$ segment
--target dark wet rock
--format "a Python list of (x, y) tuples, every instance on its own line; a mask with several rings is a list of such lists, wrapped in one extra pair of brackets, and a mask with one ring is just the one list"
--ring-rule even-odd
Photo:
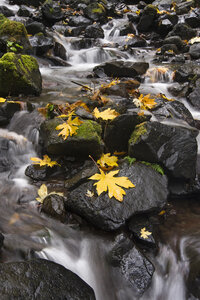
[(85, 30), (85, 37), (88, 38), (96, 38), (94, 39), (100, 38), (104, 38), (104, 32), (100, 25), (98, 24), (94, 24), (87, 26), (87, 28)]
[(104, 63), (98, 66), (93, 69), (93, 71), (98, 77), (98, 74), (104, 73), (108, 76), (117, 77), (129, 77), (133, 78), (137, 76), (137, 75), (141, 75), (145, 74), (149, 66), (149, 64), (145, 62), (141, 62), (119, 61), (112, 61), (114, 62), (110, 62)]
[(188, 82), (186, 82), (182, 84), (176, 83), (169, 87), (168, 90), (172, 95), (172, 96), (179, 97), (185, 97), (188, 92), (189, 87)]
[(0, 172), (5, 172), (9, 170), (10, 170), (11, 165), (11, 161), (10, 163), (8, 152), (9, 148), (9, 142), (6, 138), (0, 137)]
[(45, 198), (42, 205), (42, 212), (46, 213), (47, 215), (52, 217), (56, 219), (64, 222), (66, 218), (66, 213), (64, 203), (64, 198), (61, 196), (57, 194), (51, 194), (46, 197)]
[(128, 38), (128, 40), (125, 40), (122, 44), (122, 45), (128, 47), (126, 46), (131, 47), (145, 47), (147, 46), (147, 42), (146, 41), (143, 37), (135, 35), (134, 37)]
[(127, 151), (128, 147), (128, 141), (130, 137), (132, 132), (136, 125), (145, 121), (149, 117), (138, 116), (136, 112), (132, 114), (123, 114), (117, 117), (108, 124), (107, 125), (105, 129), (104, 135), (104, 139), (106, 146), (109, 150), (110, 152), (119, 151), (117, 152), (123, 151)]
[(31, 10), (26, 6), (25, 5), (21, 5), (17, 13), (18, 16), (26, 17), (30, 17), (32, 14)]
[(130, 34), (135, 34), (136, 32), (136, 31), (132, 23), (133, 22), (129, 22), (120, 27), (120, 36), (122, 36)]
[(36, 55), (41, 56), (45, 54), (49, 51), (49, 49), (53, 48), (54, 44), (53, 42), (53, 38), (51, 37), (47, 37), (42, 34), (37, 34), (33, 36), (29, 38), (29, 40), (33, 50), (33, 53)]
[(39, 7), (45, 0), (10, 0), (8, 1), (12, 4), (20, 5), (24, 5), (22, 4), (29, 6)]
[(103, 0), (101, 3), (95, 2), (91, 3), (85, 7), (84, 12), (84, 14), (85, 16), (93, 21), (100, 21), (104, 20), (107, 12), (106, 8), (103, 3)]
[(174, 81), (176, 81), (180, 83), (191, 81), (200, 77), (200, 66), (192, 62), (189, 62), (179, 67), (175, 70), (174, 75)]
[(197, 32), (196, 30), (187, 25), (183, 23), (178, 23), (180, 24), (175, 25), (172, 31), (170, 33), (169, 31), (168, 37), (175, 36), (179, 36), (181, 39), (186, 40), (190, 40), (191, 38), (196, 36)]
[(110, 86), (101, 86), (100, 91), (103, 94), (109, 95), (113, 95), (120, 96), (125, 98), (129, 98), (129, 92), (135, 90), (133, 89), (137, 89), (140, 85), (140, 82), (136, 80), (133, 79), (133, 80), (120, 81), (120, 82), (114, 85)]
[(40, 132), (40, 136), (44, 143), (44, 146), (47, 152), (51, 154), (57, 154), (65, 156), (75, 156), (80, 158), (83, 157), (88, 157), (88, 155), (92, 155), (94, 157), (98, 157), (101, 155), (103, 148), (103, 143), (101, 139), (101, 126), (97, 123), (93, 121), (85, 121), (80, 125), (76, 135), (68, 137), (65, 141), (61, 136), (58, 135), (60, 131), (54, 129), (60, 124), (64, 122), (58, 119), (47, 120), (41, 124)]
[(170, 21), (173, 25), (176, 25), (178, 21), (178, 17), (176, 13), (174, 11), (173, 13), (167, 14), (160, 17), (162, 20), (166, 20), (166, 19)]
[(95, 300), (94, 292), (85, 282), (72, 272), (66, 269), (62, 266), (50, 261), (40, 259), (21, 262), (13, 262), (4, 264), (0, 264), (0, 273), (2, 280), (0, 288), (0, 299), (14, 299), (18, 300), (22, 299), (31, 300), (37, 298), (42, 300), (65, 299), (90, 300)]
[[(149, 215), (135, 215), (137, 216), (133, 216), (128, 223), (128, 227), (129, 229), (138, 240), (143, 243), (149, 245), (147, 246), (155, 247), (156, 245), (156, 243), (152, 233), (153, 231), (153, 225), (148, 216)], [(141, 237), (141, 229), (142, 229), (145, 228), (145, 230), (151, 232), (151, 235), (147, 235), (149, 236), (146, 238)]]
[(175, 10), (178, 16), (179, 15), (186, 14), (190, 11), (191, 7), (194, 7), (194, 1), (192, 0), (190, 1), (186, 1), (185, 3), (185, 1), (181, 3), (176, 4), (175, 9)]
[(200, 57), (200, 43), (194, 43), (194, 44), (190, 46), (189, 53), (192, 59), (199, 59)]
[(4, 237), (2, 233), (0, 233), (0, 249), (3, 247)]
[(2, 14), (6, 17), (10, 17), (15, 15), (13, 11), (5, 6), (0, 6), (0, 14)]
[(94, 42), (94, 40), (90, 38), (77, 38), (71, 41), (71, 47), (76, 50), (85, 49), (91, 48), (93, 46)]
[(18, 96), (19, 94), (30, 95), (40, 95), (42, 88), (42, 79), (36, 59), (30, 56), (11, 53), (6, 53), (0, 60), (0, 92), (1, 96), (14, 95)]
[[(166, 203), (168, 191), (167, 190), (167, 179), (152, 168), (140, 163), (135, 163), (130, 166), (126, 162), (121, 166), (118, 176), (125, 176), (129, 178), (129, 180), (135, 184), (135, 188), (125, 189), (126, 194), (122, 203), (113, 198), (110, 199), (107, 193), (104, 193), (97, 197), (96, 190), (93, 185), (94, 181), (92, 180), (79, 186), (79, 187), (70, 192), (66, 201), (66, 208), (85, 218), (95, 226), (104, 230), (115, 230), (125, 224), (125, 223), (132, 215), (161, 209)], [(94, 196), (90, 197), (87, 196), (87, 190), (94, 192)]]
[(171, 51), (173, 51), (174, 55), (175, 54), (179, 53), (177, 46), (174, 44), (166, 44), (164, 45), (160, 48), (161, 54), (166, 54), (166, 52)]
[(172, 176), (180, 178), (194, 178), (196, 174), (197, 144), (196, 139), (198, 132), (195, 130), (179, 127), (161, 124), (157, 122), (146, 122), (142, 124), (137, 125), (129, 141), (129, 156), (134, 157), (140, 160), (143, 160), (154, 163), (159, 163), (163, 166), (169, 171)]
[(188, 15), (185, 16), (185, 22), (190, 26), (193, 28), (196, 28), (200, 26), (200, 10), (194, 9), (196, 10), (191, 11)]
[(149, 286), (151, 282), (152, 276), (154, 272), (154, 268), (152, 264), (136, 247), (130, 239), (123, 234), (116, 237), (115, 244), (108, 254), (107, 257), (108, 262), (115, 268), (115, 270), (123, 275), (123, 277), (133, 291), (133, 296), (141, 296), (146, 291)]
[(0, 126), (8, 125), (11, 119), (15, 113), (16, 112), (21, 110), (21, 106), (20, 103), (13, 103), (5, 102), (4, 104), (0, 104)]
[(61, 44), (57, 42), (55, 42), (53, 49), (54, 55), (59, 57), (64, 60), (67, 60), (67, 55), (65, 47)]
[(50, 171), (51, 169), (47, 167), (43, 166), (44, 167), (40, 167), (39, 165), (30, 165), (26, 168), (25, 173), (25, 174), (28, 178), (29, 177), (34, 180), (46, 180), (49, 175), (50, 175)]
[(183, 200), (184, 198), (187, 199), (189, 198), (190, 199), (196, 195), (198, 196), (200, 192), (200, 183), (198, 179), (197, 178), (189, 180), (186, 180), (174, 178), (170, 178), (168, 184), (170, 195), (171, 198)]
[(165, 20), (160, 19), (162, 20), (158, 20), (158, 23), (157, 32), (163, 36), (167, 35), (167, 34), (172, 30), (173, 26), (172, 22), (168, 19), (163, 19)]
[(42, 5), (41, 9), (43, 18), (50, 24), (53, 24), (63, 19), (64, 18), (64, 14), (62, 13), (61, 6), (57, 3), (52, 0), (46, 0), (44, 4)]
[(87, 26), (92, 24), (91, 20), (89, 20), (89, 19), (82, 16), (73, 16), (69, 18), (69, 23), (68, 21), (69, 26), (73, 26), (71, 27), (76, 26), (74, 27), (78, 26), (78, 27), (82, 26), (87, 27)]
[(186, 60), (187, 59), (183, 56), (185, 55), (180, 54), (178, 55), (176, 55), (176, 56), (172, 58), (171, 62), (174, 63), (184, 64)]
[(143, 11), (140, 18), (139, 22), (137, 26), (137, 28), (139, 32), (147, 32), (151, 30), (154, 24), (154, 22), (157, 16), (157, 8), (155, 6), (151, 5), (147, 5)]
[(80, 34), (84, 32), (85, 28), (85, 26), (72, 27), (68, 26), (65, 28), (64, 35), (64, 36), (68, 37), (69, 36), (76, 37), (80, 35)]
[(180, 37), (178, 36), (170, 36), (172, 37), (168, 37), (164, 39), (163, 44), (163, 45), (170, 44), (170, 45), (174, 44), (177, 48), (179, 50), (180, 50), (184, 47), (184, 43)]
[(34, 35), (38, 33), (45, 33), (45, 27), (42, 23), (35, 21), (31, 21), (31, 22), (26, 24), (26, 29), (28, 33), (29, 34)]
[(200, 109), (200, 87), (198, 87), (194, 89), (192, 93), (190, 93), (188, 97), (188, 101), (197, 109)]

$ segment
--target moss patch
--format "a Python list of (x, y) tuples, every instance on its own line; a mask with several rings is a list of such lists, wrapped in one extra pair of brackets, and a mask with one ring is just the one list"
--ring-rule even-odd
[(133, 132), (129, 141), (129, 143), (131, 143), (135, 144), (141, 136), (142, 135), (144, 135), (147, 131), (146, 126), (146, 122), (142, 122), (144, 123), (139, 124), (136, 126), (134, 131)]
[(93, 121), (87, 120), (88, 121), (84, 121), (83, 124), (82, 123), (77, 131), (77, 135), (74, 137), (81, 138), (88, 140), (94, 140), (94, 139), (98, 141), (98, 143), (101, 143), (101, 134), (102, 130), (100, 125), (97, 123)]

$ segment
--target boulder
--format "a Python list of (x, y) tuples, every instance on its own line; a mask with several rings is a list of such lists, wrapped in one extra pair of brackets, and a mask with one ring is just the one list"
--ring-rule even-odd
[(189, 129), (181, 127), (176, 126), (172, 126), (161, 124), (157, 122), (146, 122), (136, 126), (129, 141), (129, 155), (138, 159), (143, 160), (154, 163), (159, 163), (163, 166), (169, 171), (172, 176), (177, 177), (189, 179), (195, 177), (196, 173), (197, 146), (196, 137), (198, 133), (197, 130)]
[(179, 23), (175, 25), (172, 31), (168, 33), (168, 37), (174, 36), (178, 36), (183, 40), (190, 40), (191, 38), (196, 36), (197, 32), (197, 31), (186, 24), (182, 23)]
[(44, 19), (48, 23), (52, 25), (57, 22), (62, 20), (64, 18), (64, 14), (62, 13), (61, 6), (57, 4), (59, 3), (52, 1), (54, 0), (46, 0), (42, 6), (41, 8), (42, 14), (42, 15)]
[(72, 272), (66, 269), (62, 266), (50, 261), (39, 259), (35, 259), (35, 260), (18, 262), (2, 263), (0, 265), (0, 273), (2, 280), (0, 287), (0, 299), (14, 299), (18, 300), (23, 299), (30, 300), (37, 298), (41, 300), (66, 299), (89, 300), (95, 300), (95, 296), (93, 291), (85, 282)]
[(127, 39), (124, 41), (123, 41), (122, 45), (128, 47), (126, 46), (131, 47), (145, 47), (147, 46), (147, 42), (146, 41), (143, 37), (136, 35), (134, 37), (128, 38), (128, 41)]
[(47, 37), (42, 34), (37, 34), (29, 38), (33, 51), (34, 55), (40, 56), (44, 55), (54, 46), (53, 39), (52, 37)]
[(41, 167), (38, 165), (30, 165), (26, 168), (25, 173), (25, 175), (30, 178), (37, 181), (40, 180), (42, 181), (47, 179), (48, 177), (51, 173), (51, 168), (49, 168), (46, 166)]
[(163, 36), (165, 36), (173, 29), (173, 25), (171, 21), (168, 19), (162, 19), (158, 20), (158, 23), (157, 32)]
[(42, 205), (42, 212), (46, 213), (48, 216), (52, 216), (51, 217), (64, 222), (66, 219), (66, 213), (64, 203), (64, 199), (62, 196), (55, 194), (51, 194), (46, 197), (45, 198)]
[(194, 43), (194, 44), (190, 46), (189, 53), (192, 59), (199, 59), (200, 57), (200, 43)]
[(198, 64), (191, 62), (187, 63), (186, 63), (177, 68), (174, 72), (174, 76), (173, 77), (174, 81), (176, 81), (180, 83), (191, 81), (195, 80), (200, 77), (200, 67)]
[(165, 38), (163, 42), (163, 45), (170, 44), (170, 45), (174, 44), (177, 48), (179, 50), (180, 50), (184, 47), (184, 43), (180, 37), (178, 36), (172, 36)]
[(196, 87), (193, 91), (193, 92), (189, 94), (188, 99), (188, 100), (196, 109), (200, 110), (200, 87)]
[(135, 34), (136, 32), (136, 31), (132, 23), (133, 22), (127, 22), (127, 23), (121, 26), (120, 26), (119, 30), (120, 28), (120, 36), (125, 36), (129, 34)]
[(45, 27), (42, 23), (35, 21), (31, 21), (29, 22), (28, 22), (25, 26), (28, 33), (29, 34), (34, 35), (38, 33), (45, 33)]
[(30, 6), (38, 7), (46, 0), (9, 0), (9, 1), (11, 4), (22, 5), (22, 4)]
[[(167, 180), (166, 176), (163, 176), (150, 167), (140, 163), (134, 163), (133, 165), (129, 165), (125, 162), (120, 166), (120, 170), (118, 176), (127, 176), (131, 182), (135, 184), (135, 188), (125, 189), (126, 194), (122, 203), (113, 198), (110, 199), (107, 193), (103, 193), (99, 196), (97, 196), (93, 180), (82, 184), (69, 193), (68, 197), (65, 204), (67, 209), (68, 209), (83, 217), (97, 227), (108, 231), (115, 230), (124, 225), (127, 220), (133, 215), (141, 213), (160, 210), (166, 203), (168, 191), (167, 188)], [(94, 192), (94, 196), (90, 197), (87, 196), (87, 190)]]
[(178, 16), (179, 15), (186, 14), (192, 9), (190, 8), (195, 6), (193, 5), (195, 5), (193, 0), (189, 1), (176, 4), (175, 9), (175, 10)]
[(16, 112), (21, 110), (21, 106), (20, 103), (14, 102), (6, 102), (2, 104), (0, 104), (0, 126), (4, 126), (8, 124), (15, 113)]
[(98, 24), (94, 24), (87, 26), (87, 28), (85, 30), (85, 37), (88, 38), (96, 38), (94, 39), (100, 38), (104, 38), (104, 32), (100, 25)]
[(91, 3), (85, 7), (83, 11), (85, 16), (93, 21), (101, 21), (105, 19), (107, 12), (106, 8), (103, 3), (103, 0), (101, 3), (93, 1), (95, 2)]
[(78, 25), (78, 27), (83, 26), (85, 27), (92, 24), (91, 20), (82, 16), (73, 16), (69, 18), (69, 23), (68, 21), (69, 26), (70, 26), (74, 27), (73, 26), (77, 27)]
[(10, 17), (15, 15), (14, 12), (5, 6), (0, 6), (0, 14), (2, 14), (6, 17)]
[(40, 95), (42, 88), (42, 80), (38, 64), (35, 58), (27, 55), (23, 55), (11, 53), (6, 53), (0, 60), (0, 95), (4, 97), (4, 96), (13, 95), (17, 96), (21, 94), (26, 95)]
[(196, 28), (200, 26), (200, 12), (199, 8), (198, 10), (194, 9), (196, 10), (190, 12), (189, 14), (185, 16), (185, 22), (190, 26), (193, 28)]
[(98, 157), (101, 155), (103, 148), (103, 142), (101, 139), (101, 130), (102, 132), (101, 126), (97, 123), (93, 121), (84, 121), (79, 127), (76, 135), (70, 136), (65, 140), (60, 136), (58, 137), (59, 131), (54, 129), (60, 124), (64, 122), (59, 119), (55, 117), (55, 119), (45, 121), (41, 124), (40, 131), (40, 136), (43, 141), (45, 150), (46, 149), (47, 153), (66, 156), (75, 156), (80, 158), (83, 157), (88, 157), (88, 155), (92, 155), (94, 157)]
[(151, 30), (154, 24), (154, 22), (157, 16), (157, 7), (150, 4), (144, 8), (144, 9), (141, 15), (139, 22), (137, 26), (137, 30), (140, 32), (147, 32)]
[(94, 43), (94, 39), (88, 38), (76, 38), (71, 41), (71, 45), (72, 49), (78, 50), (83, 49), (87, 49), (92, 47)]
[(149, 64), (145, 62), (140, 62), (120, 61), (114, 61), (112, 62), (107, 62), (95, 67), (93, 70), (94, 74), (98, 76), (98, 74), (103, 72), (104, 73), (108, 76), (113, 77), (129, 77), (133, 78), (139, 75), (144, 75), (149, 67)]
[(25, 17), (31, 17), (32, 16), (32, 12), (31, 11), (27, 6), (23, 5), (21, 5), (17, 13), (18, 16)]
[(1, 137), (0, 138), (0, 173), (5, 172), (10, 170), (11, 164), (8, 153), (9, 149), (9, 140), (5, 138)]

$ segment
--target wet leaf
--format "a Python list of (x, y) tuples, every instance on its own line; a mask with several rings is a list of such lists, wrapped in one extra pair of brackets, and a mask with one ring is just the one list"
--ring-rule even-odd
[(118, 160), (119, 159), (115, 156), (111, 156), (111, 154), (109, 153), (105, 153), (107, 154), (103, 154), (99, 160), (97, 160), (97, 164), (99, 164), (101, 168), (106, 168), (107, 166), (111, 167), (118, 166), (117, 162)]
[(145, 96), (144, 97), (142, 93), (138, 99), (142, 104), (141, 105), (141, 109), (145, 110), (148, 109), (152, 109), (156, 104), (155, 100), (154, 98), (150, 98), (150, 94), (149, 94)]
[(40, 196), (36, 198), (37, 201), (41, 203), (43, 203), (44, 199), (49, 195), (54, 194), (56, 194), (60, 196), (63, 196), (63, 193), (59, 192), (55, 192), (55, 191), (48, 193), (47, 186), (44, 184), (42, 184), (38, 190), (38, 195)]
[(161, 216), (165, 214), (166, 212), (167, 211), (163, 210), (158, 214)]
[(108, 189), (108, 194), (109, 198), (115, 197), (118, 201), (122, 202), (123, 200), (123, 195), (127, 194), (126, 193), (121, 187), (126, 188), (132, 188), (136, 186), (126, 177), (113, 177), (120, 172), (119, 171), (119, 170), (109, 172), (107, 174), (100, 170), (100, 174), (96, 173), (88, 179), (99, 181), (93, 185), (96, 186), (97, 192), (98, 196), (99, 195), (104, 192), (107, 192)]
[(4, 98), (0, 98), (0, 103), (2, 103), (6, 102), (6, 99)]
[(139, 236), (145, 239), (148, 239), (148, 236), (152, 234), (152, 232), (147, 231), (145, 227), (141, 229), (140, 233), (141, 235)]
[(89, 190), (87, 190), (86, 195), (87, 197), (92, 198), (94, 195), (94, 193)]
[(68, 137), (69, 136), (76, 135), (79, 127), (83, 122), (77, 117), (76, 118), (72, 120), (72, 112), (67, 121), (59, 125), (54, 129), (59, 130), (61, 130), (59, 134), (57, 135), (59, 136), (61, 135), (65, 141)]
[(103, 119), (104, 120), (111, 120), (115, 118), (120, 114), (113, 109), (111, 109), (109, 108), (101, 112), (99, 111), (97, 107), (95, 107), (95, 109), (93, 111), (94, 116), (98, 119), (99, 118)]
[(44, 154), (43, 159), (37, 158), (38, 157), (33, 157), (29, 158), (33, 161), (33, 164), (39, 164), (40, 166), (44, 166), (46, 165), (50, 167), (52, 167), (56, 165), (60, 166), (61, 165), (56, 162), (57, 161), (52, 161), (50, 157), (47, 156), (49, 155), (45, 155)]

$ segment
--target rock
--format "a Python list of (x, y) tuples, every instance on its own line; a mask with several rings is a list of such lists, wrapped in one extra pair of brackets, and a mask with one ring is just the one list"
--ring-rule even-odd
[(190, 46), (189, 53), (192, 59), (199, 59), (200, 57), (200, 43), (194, 43), (194, 44)]
[(22, 5), (24, 4), (25, 5), (37, 7), (38, 7), (46, 0), (9, 0), (9, 1), (11, 4)]
[(28, 95), (40, 95), (42, 88), (42, 80), (38, 64), (35, 58), (27, 55), (23, 55), (11, 53), (6, 53), (0, 60), (0, 92), (1, 96), (5, 96), (12, 95), (18, 96), (19, 94)]
[(28, 17), (32, 16), (32, 12), (31, 11), (27, 6), (23, 5), (21, 5), (17, 13), (18, 16), (27, 17)]
[(25, 173), (25, 174), (28, 178), (29, 177), (34, 180), (38, 181), (39, 180), (46, 180), (50, 174), (51, 169), (47, 167), (43, 166), (45, 167), (41, 167), (38, 165), (30, 165), (26, 168)]
[(163, 45), (170, 44), (170, 45), (173, 44), (177, 47), (178, 50), (182, 50), (183, 46), (184, 48), (184, 43), (180, 37), (178, 36), (171, 36), (166, 38), (165, 38), (163, 42)]
[(6, 102), (2, 104), (0, 104), (0, 126), (4, 126), (8, 124), (15, 113), (16, 112), (21, 110), (21, 106), (20, 103), (12, 103)]
[(2, 14), (6, 17), (10, 17), (15, 15), (12, 10), (11, 10), (5, 6), (0, 6), (0, 14)]
[(70, 36), (76, 37), (83, 33), (85, 29), (85, 26), (81, 26), (75, 27), (66, 26), (65, 28), (64, 35), (65, 36), (67, 37)]
[(47, 120), (41, 124), (40, 131), (40, 136), (44, 143), (44, 147), (48, 153), (53, 154), (66, 156), (87, 157), (91, 155), (96, 158), (100, 156), (102, 152), (103, 148), (103, 143), (101, 139), (101, 126), (97, 123), (93, 121), (85, 121), (80, 125), (76, 135), (70, 136), (65, 140), (60, 136), (58, 136), (59, 132), (58, 130), (55, 130), (56, 126), (64, 122), (58, 119)]
[(50, 24), (52, 25), (57, 22), (62, 20), (63, 18), (64, 20), (64, 14), (62, 13), (61, 6), (57, 3), (52, 0), (46, 0), (42, 6), (41, 9), (43, 18)]
[(154, 272), (154, 268), (150, 261), (139, 251), (130, 239), (123, 234), (117, 236), (115, 244), (108, 254), (107, 257), (108, 262), (115, 267), (116, 272), (122, 273), (123, 277), (133, 291), (133, 298), (140, 296), (146, 291), (150, 284)]
[(82, 26), (87, 27), (87, 26), (92, 24), (91, 20), (89, 20), (89, 19), (82, 16), (73, 16), (69, 18), (69, 23), (68, 21), (69, 26), (73, 26), (71, 27), (76, 26), (74, 27), (78, 26), (78, 27)]
[(136, 32), (136, 31), (132, 23), (133, 22), (128, 22), (119, 28), (120, 30), (120, 36), (125, 36), (129, 34), (135, 34)]
[(90, 38), (77, 38), (71, 41), (71, 47), (76, 50), (85, 49), (91, 48), (93, 46), (94, 42), (94, 40)]
[(122, 151), (127, 151), (128, 149), (128, 141), (130, 137), (132, 132), (136, 125), (143, 122), (148, 119), (144, 116), (138, 116), (136, 112), (132, 114), (124, 114), (120, 115), (113, 120), (108, 123), (105, 129), (104, 135), (104, 139), (106, 146), (111, 153), (115, 151), (121, 152)]
[(179, 97), (186, 97), (187, 93), (188, 95), (189, 86), (188, 82), (186, 82), (182, 84), (176, 83), (169, 87), (168, 90), (172, 95), (172, 96)]
[(149, 68), (149, 64), (145, 62), (139, 62), (121, 61), (115, 61), (111, 62), (107, 62), (95, 67), (92, 71), (96, 74), (94, 75), (98, 75), (99, 71), (101, 73), (102, 72), (111, 77), (129, 77), (133, 78), (137, 76), (137, 75), (141, 75), (145, 74), (148, 68)]
[(191, 9), (191, 7), (194, 7), (194, 1), (192, 0), (190, 1), (184, 2), (176, 4), (175, 9), (175, 10), (177, 14), (178, 15), (187, 14)]
[(171, 32), (169, 32), (167, 37), (175, 36), (179, 36), (182, 40), (190, 40), (191, 38), (196, 36), (197, 32), (195, 29), (193, 29), (189, 26), (183, 23), (178, 23), (180, 24), (176, 24)]
[(54, 46), (53, 39), (52, 37), (46, 37), (42, 34), (37, 34), (29, 38), (33, 51), (34, 55), (40, 56), (44, 55)]
[(188, 97), (188, 101), (197, 109), (200, 109), (200, 87), (198, 87), (194, 89), (192, 93), (190, 93)]
[(66, 217), (66, 213), (64, 205), (64, 199), (62, 196), (55, 194), (51, 194), (46, 197), (45, 198), (42, 205), (42, 212), (43, 212), (52, 217), (63, 222), (65, 221)]
[(1, 174), (3, 172), (9, 171), (11, 166), (11, 162), (10, 162), (8, 153), (9, 147), (9, 142), (6, 138), (0, 137), (0, 170)]
[(7, 43), (8, 53), (10, 47), (8, 44), (8, 41), (13, 44), (11, 46), (15, 48), (15, 52), (26, 53), (30, 51), (31, 47), (28, 39), (27, 32), (25, 27), (22, 23), (10, 20), (6, 18), (2, 15), (0, 15), (0, 40), (4, 41)]
[[(127, 220), (133, 215), (146, 212), (159, 210), (166, 204), (167, 196), (167, 178), (158, 173), (152, 168), (140, 163), (135, 163), (130, 166), (126, 163), (123, 163), (120, 167), (120, 171), (118, 176), (125, 176), (129, 178), (129, 180), (135, 184), (135, 188), (125, 189), (126, 194), (122, 203), (113, 198), (110, 199), (107, 193), (104, 193), (97, 197), (96, 190), (93, 185), (95, 181), (91, 180), (87, 183), (83, 183), (69, 194), (65, 204), (67, 209), (68, 209), (83, 217), (97, 227), (107, 231), (114, 230), (124, 225)], [(94, 192), (94, 196), (90, 198), (86, 194), (88, 190)]]
[(137, 26), (137, 30), (140, 32), (147, 32), (151, 30), (154, 24), (154, 22), (157, 16), (157, 7), (154, 6), (150, 4), (148, 5), (147, 5), (141, 15), (139, 22)]
[(197, 131), (181, 127), (172, 126), (161, 124), (157, 122), (146, 122), (142, 124), (137, 125), (129, 141), (129, 156), (134, 157), (140, 160), (143, 160), (154, 163), (159, 163), (163, 166), (169, 171), (172, 176), (180, 178), (194, 178), (196, 174), (197, 144), (196, 139)]
[(147, 42), (146, 41), (143, 37), (135, 35), (136, 36), (132, 37), (127, 40), (123, 41), (122, 45), (124, 46), (133, 47), (145, 47), (147, 46)]
[(87, 28), (85, 30), (85, 37), (88, 38), (96, 38), (94, 39), (100, 38), (104, 38), (104, 32), (100, 25), (98, 24), (94, 24), (87, 26)]
[(31, 21), (31, 22), (26, 24), (26, 29), (28, 33), (29, 34), (34, 35), (38, 33), (43, 33), (44, 35), (45, 31), (45, 27), (42, 23), (35, 21)]
[(23, 299), (30, 300), (37, 298), (42, 300), (65, 299), (90, 300), (95, 300), (94, 292), (85, 282), (72, 272), (66, 269), (62, 266), (50, 261), (39, 259), (20, 262), (12, 262), (4, 264), (0, 263), (0, 272), (2, 280), (0, 287), (0, 299), (14, 299), (18, 300)]
[(168, 19), (163, 19), (165, 20), (160, 19), (159, 21), (158, 19), (158, 23), (157, 32), (163, 36), (165, 36), (172, 30), (173, 26), (172, 22)]
[(174, 44), (168, 44), (164, 45), (160, 48), (161, 54), (165, 54), (166, 56), (166, 52), (171, 51), (173, 51), (172, 54), (177, 54), (179, 52), (177, 46)]
[(64, 60), (67, 60), (67, 55), (65, 47), (61, 44), (57, 42), (55, 42), (53, 49), (54, 55), (59, 57)]
[(91, 3), (85, 7), (83, 11), (85, 16), (93, 21), (101, 21), (105, 19), (107, 11), (106, 12), (106, 7), (104, 6), (103, 1), (101, 3), (95, 2)]
[(103, 94), (110, 95), (114, 95), (123, 97), (128, 99), (129, 97), (129, 92), (135, 90), (133, 89), (137, 89), (140, 85), (140, 82), (136, 80), (132, 79), (133, 80), (119, 81), (117, 84), (109, 86), (105, 85), (104, 87), (104, 85), (100, 87), (100, 92)]
[(185, 22), (190, 26), (193, 28), (196, 28), (200, 26), (200, 10), (194, 9), (194, 11), (192, 11), (187, 15), (185, 17)]
[(0, 249), (3, 247), (4, 237), (2, 233), (0, 233)]
[(192, 62), (189, 62), (177, 68), (174, 73), (174, 78), (173, 76), (174, 81), (176, 81), (180, 83), (191, 81), (199, 77), (200, 77), (200, 67), (199, 65)]

